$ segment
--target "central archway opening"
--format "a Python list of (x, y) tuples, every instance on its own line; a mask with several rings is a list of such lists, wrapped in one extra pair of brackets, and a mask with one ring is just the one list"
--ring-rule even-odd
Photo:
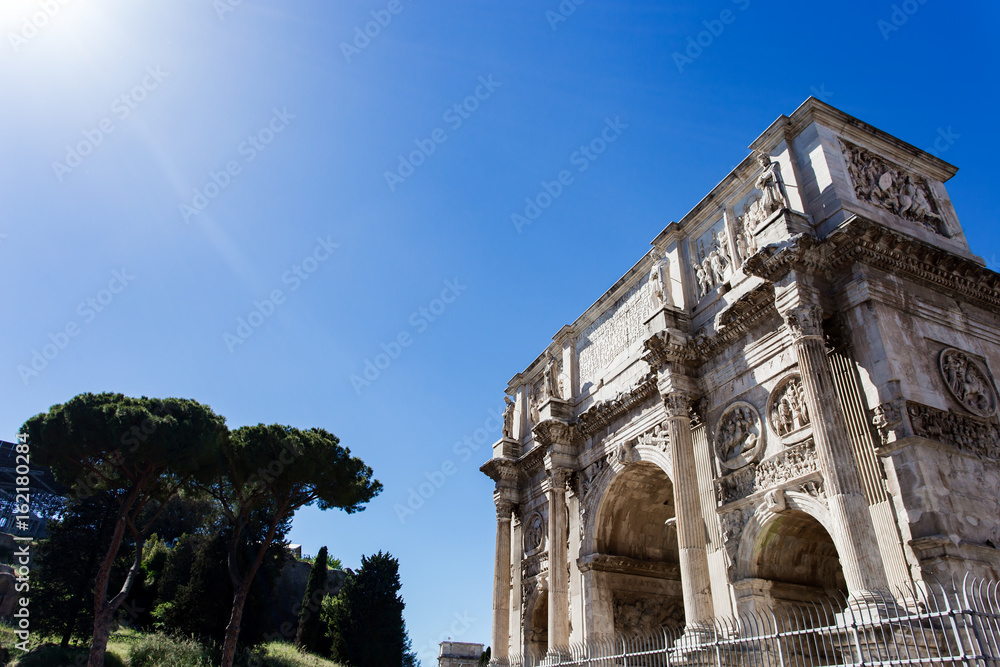
[(683, 625), (684, 621), (673, 485), (669, 477), (657, 464), (636, 461), (618, 473), (607, 489), (598, 510), (595, 534), (595, 570), (601, 570), (598, 584), (611, 605), (613, 632), (625, 635), (639, 635), (653, 633), (663, 626)]

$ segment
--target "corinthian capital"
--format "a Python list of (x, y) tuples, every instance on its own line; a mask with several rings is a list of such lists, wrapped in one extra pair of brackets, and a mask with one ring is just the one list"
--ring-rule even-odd
[(812, 304), (803, 304), (790, 309), (782, 313), (786, 325), (794, 340), (810, 337), (822, 338), (822, 313), (819, 306)]
[(665, 395), (663, 398), (668, 418), (682, 417), (689, 418), (689, 410), (691, 403), (689, 396), (684, 392), (674, 392)]
[(512, 501), (504, 499), (499, 499), (495, 501), (497, 518), (499, 520), (510, 520), (513, 512), (517, 504)]

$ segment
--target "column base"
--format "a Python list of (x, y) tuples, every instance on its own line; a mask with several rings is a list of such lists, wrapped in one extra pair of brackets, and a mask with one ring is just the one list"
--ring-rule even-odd
[(846, 608), (835, 616), (838, 624), (850, 625), (855, 624), (865, 625), (870, 624), (876, 624), (898, 619), (907, 613), (905, 607), (901, 606), (900, 602), (889, 593), (881, 591), (862, 591), (848, 598)]
[(571, 655), (568, 649), (550, 648), (543, 659), (539, 664), (538, 667), (543, 667), (563, 664), (571, 659)]
[(704, 666), (712, 664), (715, 656), (712, 650), (712, 642), (716, 639), (716, 634), (711, 626), (703, 624), (687, 626), (682, 635), (675, 640), (669, 651), (670, 665)]

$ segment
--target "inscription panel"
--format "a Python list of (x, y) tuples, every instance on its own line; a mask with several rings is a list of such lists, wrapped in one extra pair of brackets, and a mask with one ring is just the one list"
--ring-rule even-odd
[(643, 339), (646, 333), (644, 324), (649, 315), (649, 300), (647, 296), (646, 285), (648, 277), (639, 281), (611, 306), (580, 335), (576, 349), (578, 357), (581, 387), (586, 387), (588, 383), (596, 383), (600, 378), (602, 373), (632, 344)]

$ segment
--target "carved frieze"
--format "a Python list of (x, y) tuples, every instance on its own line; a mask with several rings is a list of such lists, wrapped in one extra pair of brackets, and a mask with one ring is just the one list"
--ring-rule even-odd
[(809, 413), (805, 398), (805, 392), (800, 375), (796, 373), (781, 380), (772, 392), (768, 399), (767, 410), (770, 428), (785, 444), (801, 441), (811, 433)]
[(534, 512), (527, 521), (523, 530), (524, 538), (524, 553), (530, 554), (538, 550), (542, 545), (545, 533), (544, 522), (539, 512)]
[(679, 627), (684, 625), (683, 599), (679, 598), (667, 598), (630, 592), (615, 592), (613, 597), (614, 605), (614, 627), (616, 633), (626, 636), (644, 636), (652, 634), (664, 626), (672, 626)]
[(964, 452), (993, 460), (1000, 460), (1000, 431), (997, 426), (983, 419), (939, 409), (913, 402), (907, 402), (907, 410), (913, 431), (916, 435), (948, 444)]
[(680, 569), (678, 564), (659, 561), (640, 560), (622, 556), (603, 554), (593, 554), (582, 558), (578, 562), (578, 566), (581, 572), (586, 572), (591, 570), (614, 573), (665, 579), (680, 579)]
[(639, 436), (636, 444), (649, 447), (653, 447), (665, 453), (669, 452), (669, 437), (664, 423), (659, 423), (651, 429)]
[(764, 439), (764, 428), (757, 410), (753, 405), (742, 401), (731, 404), (722, 414), (716, 427), (715, 442), (716, 453), (722, 465), (728, 469), (735, 469), (745, 466), (754, 460), (763, 449)]
[(717, 480), (716, 484), (718, 501), (725, 505), (763, 490), (775, 487), (817, 471), (817, 460), (814, 442), (809, 439), (802, 443), (792, 446), (757, 464), (752, 464)]
[(645, 376), (638, 384), (626, 392), (620, 393), (612, 399), (595, 404), (578, 418), (576, 425), (577, 429), (586, 436), (611, 423), (641, 404), (656, 392), (656, 374), (651, 372)]
[(997, 413), (997, 396), (986, 370), (976, 359), (966, 353), (954, 348), (946, 348), (940, 353), (939, 364), (943, 380), (953, 396), (966, 410), (979, 417), (988, 418)]
[(947, 227), (934, 199), (926, 179), (911, 173), (864, 148), (842, 141), (842, 146), (857, 199), (883, 209), (906, 220), (917, 223), (926, 229), (942, 236), (949, 236)]

